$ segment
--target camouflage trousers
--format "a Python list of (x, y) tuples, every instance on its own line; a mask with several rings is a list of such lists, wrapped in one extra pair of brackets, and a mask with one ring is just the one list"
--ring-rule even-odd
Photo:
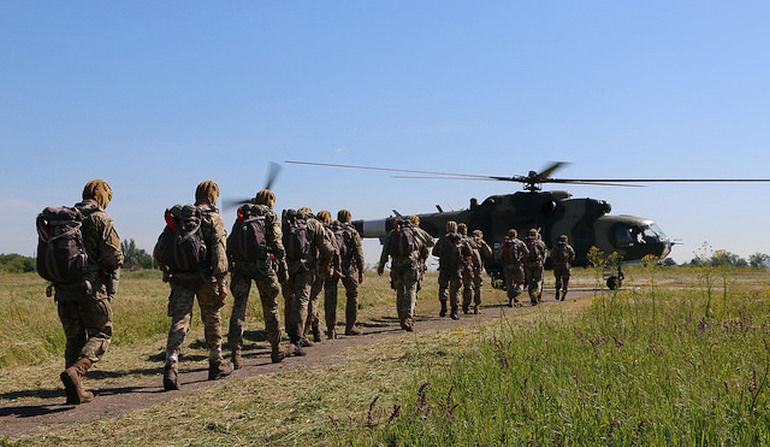
[(510, 265), (505, 267), (504, 272), (506, 283), (507, 298), (511, 301), (517, 301), (519, 295), (523, 289), (523, 285), (525, 282), (525, 274), (521, 265)]
[(474, 272), (473, 279), (474, 303), (474, 307), (478, 308), (481, 304), (482, 300), (481, 294), (483, 283), (483, 274), (481, 270), (479, 270)]
[(234, 302), (229, 323), (228, 340), (231, 349), (242, 346), (249, 297), (253, 280), (256, 285), (261, 302), (267, 338), (272, 348), (277, 349), (281, 339), (281, 333), (278, 306), (278, 296), (280, 292), (280, 286), (275, 272), (269, 271), (264, 274), (250, 274), (234, 271), (232, 275), (230, 288), (234, 298)]
[(463, 269), (461, 274), (462, 296), (462, 305), (463, 311), (467, 312), (470, 307), (472, 301), (474, 296), (474, 277), (473, 273), (471, 269)]
[(391, 268), (391, 280), (396, 293), (396, 304), (398, 317), (401, 323), (405, 322), (408, 319), (413, 319), (415, 310), (417, 287), (419, 273), (416, 265), (406, 265)]
[(166, 364), (176, 368), (180, 351), (186, 335), (190, 329), (194, 300), (196, 295), (204, 327), (204, 334), (209, 353), (209, 362), (222, 361), (222, 337), (219, 310), (224, 306), (224, 301), (217, 293), (217, 283), (206, 283), (195, 292), (185, 287), (172, 283), (168, 306), (168, 314), (172, 320), (168, 335), (166, 353)]
[(439, 287), (439, 301), (445, 305), (448, 300), (452, 310), (457, 310), (461, 285), (461, 278), (459, 274), (450, 273), (440, 270), (439, 273), (438, 283)]
[(338, 284), (341, 281), (346, 293), (345, 322), (347, 327), (351, 327), (355, 325), (357, 319), (358, 299), (358, 284), (356, 271), (351, 271), (350, 274), (341, 278), (334, 277), (326, 281), (324, 296), (324, 306), (326, 326), (328, 331), (332, 330), (336, 327), (337, 318)]
[(86, 293), (79, 285), (56, 287), (56, 297), (58, 308), (58, 314), (66, 337), (65, 360), (65, 368), (70, 366), (81, 357), (87, 357), (93, 362), (97, 362), (107, 351), (109, 347), (113, 330), (112, 317), (112, 311), (110, 305), (110, 299), (103, 287), (99, 287), (93, 295)]
[(292, 344), (298, 344), (303, 336), (306, 323), (308, 316), (308, 308), (311, 291), (315, 278), (314, 272), (308, 271), (300, 271), (289, 275), (289, 279), (283, 287), (283, 293), (285, 301), (285, 308), (286, 330)]
[(565, 293), (568, 291), (568, 287), (571, 273), (570, 268), (563, 266), (553, 265), (553, 271), (555, 279), (555, 288), (557, 292), (561, 290), (561, 291)]
[(532, 303), (536, 303), (540, 301), (542, 297), (543, 279), (543, 273), (544, 269), (543, 264), (535, 263), (528, 263), (526, 266), (526, 277), (530, 299)]
[(319, 306), (321, 292), (324, 290), (325, 282), (324, 278), (320, 275), (316, 274), (311, 288), (310, 297), (308, 303), (308, 314), (305, 326), (304, 333), (306, 335), (312, 331), (316, 332), (320, 331), (319, 325), (320, 323), (320, 304)]

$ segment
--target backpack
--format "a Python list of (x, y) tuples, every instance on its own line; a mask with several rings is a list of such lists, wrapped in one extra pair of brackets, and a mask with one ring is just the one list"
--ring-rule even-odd
[(527, 258), (527, 261), (532, 263), (536, 262), (540, 263), (544, 262), (545, 254), (544, 248), (542, 243), (539, 239), (528, 237), (526, 241), (527, 246), (529, 250), (529, 254)]
[(263, 205), (245, 204), (238, 209), (237, 214), (237, 218), (227, 244), (232, 258), (238, 261), (254, 262), (267, 259), (269, 255), (267, 236), (267, 217), (270, 212), (269, 208)]
[(286, 253), (287, 260), (300, 261), (305, 261), (311, 258), (310, 253), (311, 245), (309, 241), (308, 233), (307, 216), (291, 210), (284, 213), (284, 223), (283, 242)]
[(407, 257), (419, 249), (414, 229), (409, 221), (397, 221), (389, 239), (389, 251), (392, 256), (397, 257)]
[(505, 265), (515, 265), (519, 263), (520, 254), (515, 240), (507, 239), (503, 242), (502, 251), (502, 263)]
[(444, 245), (441, 250), (440, 265), (455, 268), (459, 268), (463, 262), (463, 241), (461, 236), (457, 233), (446, 234), (444, 241)]
[(88, 257), (86, 252), (82, 233), (83, 215), (77, 208), (63, 207), (47, 207), (37, 216), (36, 223), (38, 238), (38, 243), (36, 263), (37, 272), (43, 278), (55, 284), (71, 284), (81, 281), (86, 270)]
[(567, 265), (569, 262), (570, 253), (567, 244), (559, 242), (554, 249), (552, 255), (552, 259), (553, 263), (560, 265)]
[(206, 216), (201, 209), (193, 205), (176, 205), (166, 210), (164, 216), (166, 224), (159, 241), (163, 249), (158, 255), (158, 261), (172, 272), (177, 273), (192, 272), (200, 270), (208, 259), (208, 249), (204, 240), (202, 228)]
[(349, 224), (336, 223), (331, 227), (336, 239), (340, 260), (346, 260), (355, 253), (356, 249), (355, 244), (355, 238), (351, 232), (356, 230)]

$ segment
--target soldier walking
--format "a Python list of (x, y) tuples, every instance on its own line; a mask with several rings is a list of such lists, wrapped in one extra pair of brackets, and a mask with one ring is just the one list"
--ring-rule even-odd
[(533, 306), (539, 304), (542, 297), (544, 263), (547, 255), (547, 249), (541, 238), (537, 229), (531, 229), (528, 236), (525, 241), (528, 250), (528, 254), (525, 259), (526, 277), (530, 299)]
[(508, 307), (521, 306), (518, 296), (521, 292), (526, 281), (525, 270), (525, 259), (529, 255), (529, 251), (525, 243), (517, 238), (518, 234), (516, 229), (512, 228), (508, 230), (508, 234), (502, 245), (500, 252), (501, 263), (503, 266), (506, 284), (506, 289), (508, 300)]
[(304, 333), (308, 316), (308, 306), (311, 290), (317, 273), (327, 278), (333, 274), (331, 263), (335, 253), (335, 248), (328, 236), (327, 232), (322, 223), (312, 217), (312, 211), (308, 208), (301, 208), (296, 211), (292, 209), (286, 210), (283, 217), (283, 242), (287, 257), (288, 273), (288, 279), (283, 286), (283, 293), (285, 301), (286, 325), (291, 345), (291, 354), (304, 357), (305, 353), (302, 348)]
[(462, 310), (464, 314), (468, 314), (470, 310), (470, 306), (474, 296), (474, 270), (476, 265), (480, 264), (480, 260), (476, 259), (477, 253), (472, 249), (473, 245), (471, 240), (468, 236), (467, 225), (463, 223), (459, 223), (457, 227), (461, 240), (461, 244), (465, 247), (470, 247), (461, 255), (461, 265), (460, 269), (461, 273), (462, 297)]
[(414, 227), (416, 236), (420, 239), (423, 244), (419, 257), (419, 271), (417, 289), (417, 295), (418, 297), (427, 272), (427, 261), (430, 254), (430, 247), (434, 247), (434, 240), (427, 232), (420, 227), (421, 222), (419, 216), (415, 215), (410, 215), (408, 218)]
[(420, 254), (424, 246), (413, 223), (406, 219), (400, 219), (394, 223), (394, 227), (388, 234), (384, 242), (377, 272), (382, 277), (385, 266), (389, 259), (391, 260), (391, 280), (392, 286), (396, 291), (396, 303), (398, 316), (402, 329), (409, 332), (413, 332), (414, 320), (414, 311), (419, 273)]
[(447, 301), (449, 301), (450, 307), (450, 318), (456, 320), (460, 318), (457, 314), (461, 282), (461, 272), (463, 252), (463, 243), (461, 235), (457, 231), (458, 227), (456, 222), (450, 220), (446, 225), (446, 234), (437, 241), (432, 251), (432, 255), (439, 258), (439, 276), (438, 280), (439, 290), (439, 298), (441, 307), (440, 316), (445, 318), (447, 311)]
[[(302, 341), (303, 346), (310, 346), (312, 345), (307, 338), (308, 335), (312, 334), (314, 342), (321, 342), (320, 319), (319, 315), (320, 311), (319, 298), (321, 293), (324, 289), (327, 282), (330, 278), (326, 278), (321, 272), (316, 271), (315, 278), (311, 290), (308, 306), (308, 316)], [(331, 213), (327, 210), (322, 210), (317, 213), (316, 220), (322, 223), (326, 232), (325, 238), (335, 246), (335, 254), (332, 260), (332, 267), (333, 273), (332, 277), (339, 277), (341, 268), (339, 253), (335, 236), (332, 227), (332, 218)]]
[(90, 367), (101, 359), (108, 349), (113, 331), (110, 301), (116, 294), (123, 257), (120, 246), (120, 240), (111, 218), (105, 210), (112, 198), (112, 190), (108, 183), (100, 179), (88, 181), (82, 192), (82, 201), (71, 207), (47, 208), (38, 216), (36, 224), (39, 237), (37, 256), (37, 270), (41, 277), (51, 282), (46, 295), (53, 295), (58, 308), (58, 314), (66, 337), (65, 360), (65, 369), (60, 375), (67, 397), (66, 404), (80, 404), (90, 402), (95, 395), (83, 387), (83, 380)]
[(197, 296), (203, 322), (206, 343), (209, 351), (209, 381), (227, 377), (231, 371), (223, 359), (221, 346), (222, 340), (219, 310), (223, 307), (227, 293), (225, 276), (228, 270), (226, 250), (226, 234), (223, 222), (215, 205), (219, 195), (219, 187), (215, 182), (208, 180), (199, 184), (196, 190), (194, 205), (176, 206), (166, 212), (166, 226), (154, 247), (154, 258), (164, 272), (164, 279), (170, 283), (171, 290), (168, 309), (172, 322), (168, 336), (163, 381), (165, 391), (178, 390), (178, 357), (186, 335), (190, 328), (194, 300)]
[(330, 339), (336, 338), (338, 283), (341, 281), (346, 293), (345, 322), (345, 336), (355, 336), (363, 334), (356, 326), (358, 305), (358, 286), (364, 282), (364, 255), (360, 236), (352, 224), (352, 215), (349, 210), (343, 209), (338, 212), (336, 221), (332, 223), (331, 228), (335, 237), (338, 251), (339, 267), (338, 273), (331, 278), (327, 279), (324, 288), (324, 305), (326, 325), (326, 336)]
[(571, 266), (575, 258), (575, 252), (573, 248), (569, 243), (568, 236), (564, 234), (559, 237), (558, 242), (551, 252), (550, 258), (555, 278), (555, 299), (558, 301), (564, 301), (567, 293), (571, 271)]
[(276, 198), (274, 192), (262, 188), (250, 202), (240, 207), (227, 244), (227, 254), (232, 268), (230, 286), (234, 301), (229, 323), (228, 339), (231, 350), (232, 367), (239, 370), (242, 366), (241, 354), (248, 301), (252, 280), (256, 285), (262, 306), (266, 332), (271, 348), (271, 361), (278, 364), (288, 354), (280, 348), (281, 332), (277, 299), (280, 291), (280, 284), (286, 282), (287, 278), (286, 256), (282, 240), (282, 233), (280, 221), (273, 210)]
[(473, 278), (474, 300), (473, 313), (476, 314), (480, 313), (479, 307), (480, 307), (482, 300), (483, 272), (484, 270), (484, 260), (492, 255), (492, 249), (484, 240), (482, 231), (477, 229), (473, 231), (473, 235), (471, 239), (471, 243), (474, 253)]

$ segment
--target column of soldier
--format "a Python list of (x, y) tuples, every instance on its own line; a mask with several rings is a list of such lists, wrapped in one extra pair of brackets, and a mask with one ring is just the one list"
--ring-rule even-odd
[[(260, 296), (272, 362), (278, 363), (288, 356), (305, 356), (304, 348), (321, 341), (319, 314), (319, 294), (324, 290), (325, 337), (336, 339), (337, 288), (340, 281), (346, 290), (345, 336), (362, 335), (357, 325), (358, 287), (364, 280), (364, 259), (360, 236), (354, 228), (350, 211), (340, 209), (334, 222), (328, 210), (313, 215), (311, 209), (286, 210), (280, 219), (273, 211), (276, 195), (268, 189), (260, 190), (251, 201), (238, 208), (237, 218), (228, 237), (216, 205), (220, 187), (210, 179), (197, 185), (194, 205), (177, 205), (165, 211), (166, 225), (152, 253), (171, 289), (167, 311), (172, 321), (168, 336), (163, 377), (164, 391), (179, 390), (178, 371), (179, 353), (190, 326), (194, 301), (197, 296), (209, 357), (208, 380), (222, 379), (243, 366), (241, 354), (248, 296), (254, 281)], [(106, 181), (98, 179), (86, 183), (81, 201), (73, 207), (48, 207), (38, 217), (38, 273), (51, 283), (46, 294), (54, 296), (66, 338), (65, 369), (60, 375), (69, 405), (90, 402), (94, 396), (82, 386), (87, 370), (107, 352), (113, 331), (110, 301), (116, 294), (123, 257), (118, 234), (105, 209), (112, 199), (112, 189)], [(447, 223), (447, 233), (436, 241), (420, 227), (418, 216), (398, 220), (385, 239), (377, 272), (381, 276), (389, 259), (391, 286), (396, 292), (396, 306), (402, 330), (413, 332), (414, 309), (429, 253), (439, 258), (439, 281), (440, 316), (447, 316), (447, 301), (451, 319), (458, 319), (458, 304), (461, 287), (463, 313), (480, 313), (483, 258), (494, 254), (478, 229), (468, 238), (466, 224)], [(542, 289), (542, 268), (546, 250), (535, 229), (523, 243), (512, 229), (497, 255), (505, 268), (509, 306), (519, 303), (517, 297), (526, 281), (533, 305), (538, 303)], [(557, 299), (565, 297), (573, 251), (563, 235), (559, 247), (551, 254), (555, 265), (567, 266), (557, 273)], [(223, 360), (220, 310), (226, 301), (228, 271), (234, 300), (227, 338), (231, 349), (231, 367)], [(281, 291), (285, 300), (284, 320), (290, 347), (282, 347), (278, 299)]]

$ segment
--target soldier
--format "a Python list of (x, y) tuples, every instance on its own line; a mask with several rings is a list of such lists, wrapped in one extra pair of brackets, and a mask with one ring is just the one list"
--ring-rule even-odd
[(429, 247), (433, 247), (434, 243), (433, 238), (425, 231), (420, 228), (420, 218), (416, 215), (410, 215), (408, 218), (415, 228), (416, 235), (423, 242), (424, 246), (420, 253), (419, 260), (419, 271), (417, 289), (417, 296), (422, 288), (422, 282), (424, 281), (427, 270), (427, 260), (430, 255)]
[(248, 300), (252, 282), (256, 284), (261, 301), (267, 336), (271, 347), (271, 359), (274, 364), (283, 360), (288, 353), (280, 348), (281, 333), (277, 300), (280, 290), (280, 284), (287, 281), (287, 268), (280, 221), (273, 210), (276, 198), (271, 190), (261, 189), (251, 201), (240, 208), (227, 245), (228, 258), (232, 267), (231, 286), (234, 302), (229, 324), (228, 339), (231, 349), (232, 363), (235, 370), (242, 367), (241, 353)]
[(287, 256), (288, 274), (288, 280), (283, 286), (283, 293), (285, 301), (287, 331), (290, 339), (292, 355), (304, 356), (306, 352), (302, 348), (305, 327), (308, 315), (308, 306), (311, 290), (317, 273), (327, 278), (333, 274), (331, 263), (335, 253), (335, 248), (322, 223), (312, 217), (312, 211), (308, 208), (301, 208), (297, 211), (290, 209), (284, 212), (283, 241)]
[(468, 314), (470, 309), (471, 302), (474, 295), (474, 269), (477, 264), (481, 264), (479, 260), (475, 259), (476, 253), (472, 248), (472, 242), (468, 236), (467, 225), (460, 222), (457, 226), (458, 232), (461, 236), (462, 244), (471, 247), (466, 254), (461, 257), (461, 274), (462, 296), (462, 309), (464, 314)]
[(544, 264), (547, 254), (547, 249), (540, 237), (538, 230), (534, 228), (530, 230), (529, 235), (525, 241), (529, 252), (525, 259), (526, 277), (531, 304), (536, 306), (540, 301), (542, 297), (543, 277)]
[[(308, 316), (302, 341), (303, 346), (310, 346), (312, 345), (307, 338), (308, 334), (312, 333), (314, 342), (320, 342), (321, 338), (319, 312), (319, 299), (320, 293), (324, 290), (325, 284), (329, 279), (326, 278), (317, 270), (311, 290), (308, 306)], [(326, 231), (326, 239), (335, 246), (338, 254), (337, 242), (332, 227), (332, 218), (331, 214), (327, 209), (317, 212), (316, 219), (323, 224)], [(339, 256), (335, 255), (332, 261), (332, 266), (334, 273), (334, 277), (338, 277), (341, 269)]]
[(552, 251), (550, 256), (555, 278), (555, 299), (558, 301), (563, 301), (568, 291), (568, 287), (571, 269), (571, 265), (574, 261), (575, 257), (575, 252), (573, 248), (569, 243), (567, 235), (563, 234), (559, 238), (558, 242)]
[(441, 306), (440, 315), (442, 317), (446, 316), (447, 310), (447, 299), (450, 303), (451, 308), (450, 317), (455, 320), (459, 319), (457, 314), (461, 280), (461, 272), (463, 252), (463, 243), (461, 235), (457, 233), (457, 223), (453, 221), (449, 221), (446, 225), (446, 234), (437, 241), (432, 251), (432, 255), (439, 258), (439, 298)]
[(524, 266), (524, 260), (529, 255), (529, 251), (525, 243), (518, 239), (518, 234), (516, 229), (512, 228), (508, 230), (508, 234), (501, 248), (500, 254), (505, 276), (508, 301), (508, 307), (519, 306), (521, 305), (517, 297), (521, 292), (526, 281)]
[[(206, 180), (197, 185), (195, 196), (195, 205), (177, 206), (166, 212), (167, 225), (154, 247), (154, 258), (164, 273), (164, 279), (170, 283), (171, 290), (169, 298), (168, 310), (172, 323), (168, 334), (163, 381), (165, 391), (178, 390), (178, 358), (184, 339), (190, 328), (194, 300), (196, 295), (204, 327), (204, 334), (209, 353), (209, 363), (208, 380), (216, 380), (226, 377), (231, 371), (224, 361), (221, 347), (222, 339), (219, 310), (223, 307), (227, 293), (226, 276), (228, 265), (224, 224), (215, 205), (219, 195), (219, 187), (214, 181)], [(183, 251), (188, 243), (196, 249), (191, 252)]]
[(474, 284), (474, 305), (473, 310), (474, 314), (478, 314), (481, 301), (481, 291), (483, 284), (483, 278), (484, 260), (492, 255), (492, 249), (484, 240), (482, 231), (477, 229), (473, 231), (473, 236), (471, 241), (474, 252), (473, 280)]
[(391, 258), (391, 283), (396, 292), (398, 316), (402, 329), (409, 332), (413, 332), (413, 322), (416, 293), (419, 271), (419, 257), (424, 245), (414, 225), (408, 219), (399, 219), (392, 230), (388, 234), (384, 242), (377, 272), (382, 277), (385, 265)]
[(346, 292), (345, 322), (346, 322), (345, 336), (355, 336), (363, 334), (356, 326), (358, 302), (358, 286), (364, 282), (364, 255), (360, 236), (352, 224), (352, 216), (350, 210), (342, 209), (337, 213), (337, 219), (331, 227), (336, 239), (339, 257), (339, 268), (338, 273), (326, 281), (325, 287), (324, 302), (327, 338), (331, 339), (336, 338), (335, 328), (337, 319), (336, 315), (338, 286), (340, 279)]
[[(104, 180), (96, 179), (88, 182), (83, 189), (82, 200), (71, 208), (46, 208), (38, 218), (37, 225), (40, 238), (38, 249), (38, 273), (53, 283), (47, 291), (49, 297), (53, 291), (58, 308), (58, 314), (66, 337), (65, 360), (65, 370), (59, 375), (65, 388), (68, 404), (79, 404), (92, 401), (94, 395), (83, 387), (82, 381), (90, 367), (102, 358), (108, 349), (113, 331), (110, 301), (116, 294), (123, 257), (120, 247), (120, 240), (110, 217), (105, 211), (112, 197), (111, 187)], [(73, 258), (81, 262), (67, 262)], [(78, 265), (76, 269), (67, 269), (73, 265)]]

